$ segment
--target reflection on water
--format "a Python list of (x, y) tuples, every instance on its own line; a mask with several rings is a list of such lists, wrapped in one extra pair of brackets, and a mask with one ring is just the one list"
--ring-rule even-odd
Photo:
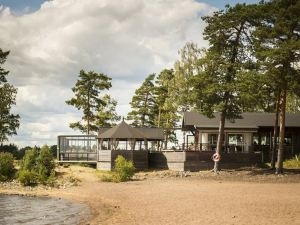
[(85, 217), (89, 214), (88, 208), (84, 205), (76, 203), (72, 203), (67, 201), (55, 198), (41, 197), (30, 197), (13, 195), (13, 196), (0, 195), (0, 225), (12, 225), (16, 224), (29, 225), (58, 225), (62, 224), (67, 225), (79, 224), (80, 220)]

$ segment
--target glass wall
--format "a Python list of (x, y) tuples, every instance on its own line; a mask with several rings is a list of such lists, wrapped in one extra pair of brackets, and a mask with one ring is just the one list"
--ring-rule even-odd
[(97, 150), (97, 145), (96, 136), (88, 136), (83, 135), (79, 136), (59, 136), (58, 138), (58, 142), (59, 150), (61, 153), (64, 152), (96, 152)]

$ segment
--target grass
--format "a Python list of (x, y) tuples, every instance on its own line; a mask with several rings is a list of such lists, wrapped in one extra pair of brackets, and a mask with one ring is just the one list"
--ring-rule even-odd
[(297, 154), (294, 158), (287, 160), (286, 159), (283, 163), (283, 167), (286, 169), (300, 169), (300, 155), (297, 156)]
[[(283, 168), (286, 169), (300, 169), (300, 155), (297, 156), (297, 155), (291, 159), (288, 159), (283, 162)], [(270, 168), (272, 166), (270, 165), (272, 164), (268, 163), (263, 164), (267, 166), (266, 167)]]

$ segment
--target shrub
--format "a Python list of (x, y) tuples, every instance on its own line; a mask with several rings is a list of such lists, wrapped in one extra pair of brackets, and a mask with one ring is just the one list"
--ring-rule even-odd
[(37, 172), (39, 175), (39, 181), (43, 183), (47, 183), (47, 181), (50, 177), (52, 174), (52, 177), (55, 176), (54, 170), (55, 166), (54, 159), (50, 149), (48, 146), (43, 146), (40, 151), (38, 156), (36, 160), (37, 168)]
[(36, 147), (30, 150), (26, 151), (25, 155), (22, 160), (20, 166), (20, 170), (18, 174), (18, 180), (24, 185), (31, 185), (36, 183), (39, 182), (43, 184), (54, 185), (55, 181), (55, 165), (54, 160), (49, 147), (48, 146), (44, 146), (40, 149), (36, 148)]
[(14, 158), (12, 154), (10, 153), (5, 153), (1, 152), (0, 155), (0, 182), (9, 180), (9, 179), (13, 178), (15, 173), (14, 162)]
[(39, 148), (38, 150), (35, 146), (33, 149), (29, 150), (27, 150), (20, 164), (20, 170), (36, 171), (37, 167), (36, 159), (38, 158), (39, 152)]
[(34, 172), (27, 170), (22, 170), (18, 172), (18, 179), (22, 185), (23, 184), (25, 186), (32, 186), (37, 184), (38, 182), (38, 175)]
[(127, 160), (122, 156), (120, 155), (116, 158), (115, 163), (115, 167), (113, 175), (115, 181), (120, 182), (122, 182), (130, 180), (134, 174), (135, 168), (132, 161)]

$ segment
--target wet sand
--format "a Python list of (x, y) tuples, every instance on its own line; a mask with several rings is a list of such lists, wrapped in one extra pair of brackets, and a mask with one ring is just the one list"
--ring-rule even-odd
[(274, 175), (267, 176), (263, 175), (255, 176), (250, 176), (243, 173), (235, 172), (214, 177), (207, 172), (199, 175), (186, 176), (166, 176), (162, 173), (146, 173), (138, 174), (138, 180), (124, 183), (105, 183), (100, 181), (93, 169), (87, 168), (71, 167), (72, 173), (82, 180), (79, 186), (62, 189), (40, 190), (21, 190), (0, 188), (0, 193), (17, 193), (55, 196), (87, 204), (91, 207), (92, 215), (88, 218), (88, 224), (203, 224), (218, 225), (216, 224), (263, 225), (300, 224), (300, 174), (278, 177)]

